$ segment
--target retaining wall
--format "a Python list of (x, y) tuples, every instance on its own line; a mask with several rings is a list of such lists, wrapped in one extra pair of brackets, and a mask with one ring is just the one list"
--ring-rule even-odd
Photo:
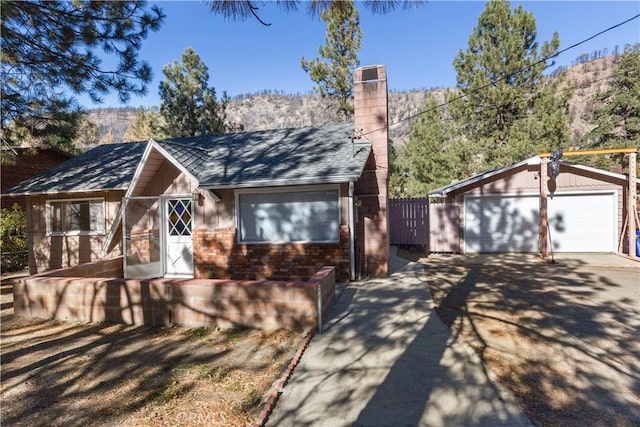
[(111, 322), (141, 325), (159, 325), (170, 324), (193, 327), (200, 326), (227, 328), (237, 326), (247, 326), (267, 329), (284, 328), (312, 328), (318, 326), (318, 313), (327, 314), (335, 299), (335, 268), (323, 267), (309, 281), (233, 280), (205, 279), (126, 279), (110, 277), (79, 277), (73, 275), (82, 267), (88, 270), (89, 264), (18, 279), (14, 285), (14, 312), (16, 316), (83, 322)]

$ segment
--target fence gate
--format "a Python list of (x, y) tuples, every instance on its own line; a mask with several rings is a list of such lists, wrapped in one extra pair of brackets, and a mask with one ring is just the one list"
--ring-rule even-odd
[(423, 246), (428, 252), (446, 252), (457, 253), (461, 252), (459, 224), (459, 209), (457, 205), (444, 203), (436, 204), (430, 204), (428, 198), (417, 198), (393, 199), (389, 201), (389, 219), (390, 245), (416, 245)]
[(411, 199), (407, 198), (405, 199), (395, 199), (389, 200), (389, 213), (390, 243), (393, 245), (419, 245), (428, 247), (429, 243), (429, 203), (427, 198), (417, 198)]

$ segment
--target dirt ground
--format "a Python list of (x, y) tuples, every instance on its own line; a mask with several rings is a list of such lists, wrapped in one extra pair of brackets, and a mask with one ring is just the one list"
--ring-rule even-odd
[(5, 279), (2, 284), (1, 339), (1, 426), (10, 426), (242, 426), (255, 424), (262, 408), (262, 401), (282, 372), (303, 337), (303, 331), (214, 330), (203, 328), (149, 327), (103, 324), (83, 324), (14, 318), (10, 284)]
[(536, 426), (640, 426), (640, 270), (627, 268), (595, 269), (579, 263), (546, 264), (542, 259), (527, 265), (521, 256), (502, 256), (494, 262), (474, 263), (464, 262), (464, 257), (430, 256), (416, 252), (400, 251), (399, 255), (425, 264), (428, 283), (439, 315), (481, 358), (500, 384), (515, 395)]

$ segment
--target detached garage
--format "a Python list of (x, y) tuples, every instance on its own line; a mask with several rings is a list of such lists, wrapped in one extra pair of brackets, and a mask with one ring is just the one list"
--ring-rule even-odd
[[(540, 252), (541, 158), (535, 157), (504, 168), (487, 172), (432, 191), (429, 196), (432, 201), (455, 205), (458, 209), (459, 242), (451, 242), (451, 247), (460, 247), (464, 253), (491, 252)], [(618, 252), (626, 214), (628, 179), (623, 175), (567, 162), (560, 162), (560, 175), (555, 180), (550, 176), (545, 177), (548, 195), (547, 201), (548, 235), (549, 249), (555, 252)], [(431, 234), (438, 231), (431, 227)]]

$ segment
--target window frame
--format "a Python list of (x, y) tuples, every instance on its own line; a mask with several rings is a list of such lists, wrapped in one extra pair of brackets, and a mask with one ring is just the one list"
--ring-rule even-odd
[[(235, 203), (234, 224), (236, 231), (236, 243), (249, 245), (262, 244), (335, 244), (340, 242), (340, 228), (342, 224), (342, 203), (341, 186), (338, 184), (328, 184), (324, 185), (274, 187), (260, 188), (252, 188), (234, 189), (234, 195)], [(240, 220), (240, 196), (244, 194), (292, 193), (311, 192), (321, 192), (329, 190), (337, 191), (337, 229), (333, 240), (290, 240), (268, 241), (243, 241), (242, 236)]]
[[(77, 198), (55, 199), (47, 200), (45, 209), (46, 213), (46, 236), (67, 236), (90, 235), (106, 235), (106, 202), (104, 197), (91, 197), (89, 198)], [(52, 213), (53, 205), (57, 203), (67, 204), (75, 202), (89, 202), (91, 207), (91, 202), (96, 202), (100, 203), (100, 208), (102, 212), (102, 220), (99, 225), (99, 229), (95, 231), (77, 230), (53, 231), (53, 217)], [(88, 219), (91, 223), (91, 218)]]

